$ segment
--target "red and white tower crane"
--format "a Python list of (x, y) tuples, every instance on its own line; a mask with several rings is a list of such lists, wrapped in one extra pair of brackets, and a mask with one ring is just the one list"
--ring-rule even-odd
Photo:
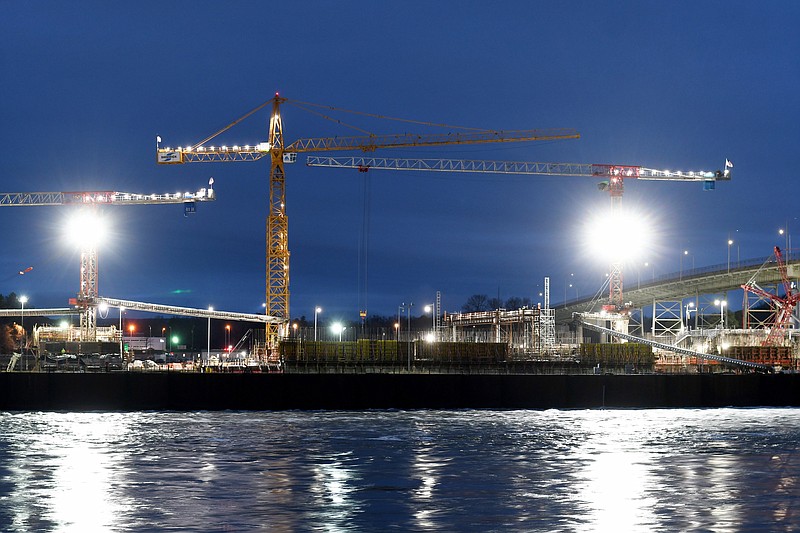
[[(105, 191), (41, 192), (13, 193), (0, 193), (0, 206), (80, 206), (85, 207), (166, 204), (184, 204), (184, 215), (195, 212), (196, 203), (216, 200), (213, 188), (214, 179), (210, 178), (208, 188), (202, 188), (195, 192), (181, 192), (161, 194), (145, 194)], [(96, 338), (96, 315), (98, 299), (98, 263), (96, 243), (94, 239), (81, 239), (80, 280), (80, 287), (76, 298), (70, 300), (70, 304), (78, 306), (81, 310), (80, 318), (81, 340), (93, 342)], [(98, 228), (84, 227), (79, 229), (90, 233)]]
[[(629, 179), (652, 181), (701, 182), (705, 190), (714, 190), (716, 181), (727, 181), (731, 179), (732, 163), (726, 159), (724, 169), (713, 171), (684, 171), (658, 170), (635, 165), (491, 161), (481, 160), (431, 159), (402, 159), (371, 157), (331, 157), (307, 156), (306, 165), (311, 166), (346, 168), (354, 168), (364, 172), (373, 169), (382, 169), (416, 171), (455, 172), (589, 177), (602, 179), (600, 188), (609, 192), (611, 199), (611, 216), (618, 214), (624, 189), (624, 180)], [(623, 261), (618, 257), (612, 260), (609, 278), (609, 299), (603, 309), (613, 311), (624, 311), (623, 286)]]

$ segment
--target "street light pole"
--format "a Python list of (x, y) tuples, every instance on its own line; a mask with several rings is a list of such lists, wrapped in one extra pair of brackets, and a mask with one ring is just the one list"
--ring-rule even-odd
[(733, 244), (733, 240), (729, 238), (727, 242), (728, 242), (727, 257), (727, 272), (730, 273), (730, 257), (731, 245)]
[[(211, 321), (211, 317), (210, 313), (208, 318), (207, 337), (207, 361), (210, 361), (210, 341)], [(213, 307), (209, 307), (207, 311), (213, 311)], [(201, 357), (201, 361), (202, 363), (202, 359)]]
[(413, 307), (413, 303), (410, 303), (407, 309), (407, 321), (408, 349), (408, 371), (411, 372), (411, 348), (412, 348), (410, 331), (410, 315), (411, 307)]
[(119, 308), (119, 319), (120, 341), (120, 354), (121, 360), (123, 357), (123, 337), (124, 331), (122, 325), (122, 320), (124, 308), (121, 305)]
[(431, 312), (432, 316), (432, 338), (435, 342), (437, 333), (436, 330), (436, 318), (437, 312), (436, 314), (435, 304), (429, 304), (424, 307), (425, 312)]
[(23, 338), (21, 342), (21, 349), (24, 345), (25, 334), (24, 323), (24, 308), (25, 304), (28, 300), (27, 296), (22, 295), (19, 299), (19, 300), (21, 304), (21, 326)]
[(680, 257), (680, 263), (679, 280), (683, 279), (682, 278), (683, 264), (683, 257), (688, 255), (688, 250), (684, 250), (681, 256)]
[(720, 307), (721, 317), (721, 328), (724, 329), (725, 327), (725, 319), (724, 308), (727, 304), (727, 300), (715, 300), (714, 303), (715, 305)]
[(402, 316), (402, 312), (405, 312), (405, 304), (403, 303), (402, 305), (398, 306), (397, 323), (398, 343), (399, 341), (399, 335), (400, 327)]
[(320, 312), (322, 312), (322, 308), (320, 307), (315, 307), (314, 320), (314, 340), (316, 343), (317, 339), (317, 317)]
[(690, 328), (691, 312), (695, 311), (696, 314), (696, 309), (694, 309), (695, 304), (693, 303), (695, 302), (690, 302), (685, 306), (686, 312), (686, 318), (687, 316), (686, 325), (687, 329), (692, 329)]

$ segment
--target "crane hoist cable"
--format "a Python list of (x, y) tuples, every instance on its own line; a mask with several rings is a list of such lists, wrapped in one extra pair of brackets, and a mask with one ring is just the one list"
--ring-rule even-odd
[(454, 125), (409, 119), (393, 117), (365, 112), (351, 110), (332, 106), (299, 101), (295, 100), (287, 100), (286, 103), (299, 107), (301, 105), (320, 107), (331, 110), (374, 118), (378, 119), (395, 121), (427, 126), (485, 132), (494, 131), (488, 129)]

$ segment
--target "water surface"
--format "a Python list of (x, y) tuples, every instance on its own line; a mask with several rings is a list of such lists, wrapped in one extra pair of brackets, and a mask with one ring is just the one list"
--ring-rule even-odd
[(0, 413), (0, 531), (261, 531), (380, 531), (795, 531), (799, 529), (800, 465), (796, 451), (800, 436), (800, 409), (711, 409), (703, 410), (633, 410), (270, 412)]

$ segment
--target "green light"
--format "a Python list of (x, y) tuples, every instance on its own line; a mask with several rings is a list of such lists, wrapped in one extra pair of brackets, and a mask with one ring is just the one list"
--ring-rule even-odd
[(179, 341), (179, 340), (178, 336), (173, 336), (171, 340), (173, 344), (177, 344)]

